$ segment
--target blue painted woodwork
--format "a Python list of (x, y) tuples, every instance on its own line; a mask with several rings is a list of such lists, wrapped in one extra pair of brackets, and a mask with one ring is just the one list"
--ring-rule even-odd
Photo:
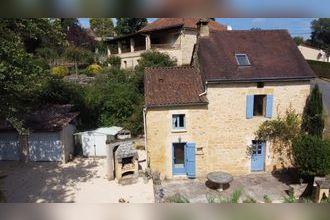
[(273, 101), (273, 95), (267, 95), (266, 106), (266, 117), (268, 118), (272, 118)]
[(264, 171), (265, 165), (265, 142), (259, 141), (252, 141), (254, 142), (252, 146), (251, 166), (251, 171)]
[(186, 159), (185, 157), (186, 163), (186, 172), (188, 177), (195, 177), (196, 175), (196, 165), (195, 154), (196, 146), (195, 148), (195, 143), (187, 143), (185, 146), (185, 151)]
[(247, 95), (246, 104), (246, 118), (249, 119), (253, 118), (253, 114), (254, 102), (254, 96), (252, 95)]

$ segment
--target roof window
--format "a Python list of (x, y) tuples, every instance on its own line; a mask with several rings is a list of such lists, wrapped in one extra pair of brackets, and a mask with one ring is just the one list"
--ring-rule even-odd
[(247, 55), (245, 54), (235, 54), (236, 60), (239, 66), (247, 66), (251, 65), (251, 64)]

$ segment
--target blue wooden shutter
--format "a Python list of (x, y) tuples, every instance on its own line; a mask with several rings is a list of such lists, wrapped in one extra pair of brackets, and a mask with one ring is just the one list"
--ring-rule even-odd
[(266, 117), (268, 118), (272, 118), (273, 101), (273, 95), (267, 95), (266, 110)]
[(196, 176), (195, 167), (196, 160), (195, 159), (195, 143), (187, 143), (185, 146), (186, 165), (185, 163), (187, 175), (189, 177), (194, 177)]
[(254, 99), (254, 95), (247, 95), (246, 108), (246, 118), (249, 119), (253, 118), (253, 113)]

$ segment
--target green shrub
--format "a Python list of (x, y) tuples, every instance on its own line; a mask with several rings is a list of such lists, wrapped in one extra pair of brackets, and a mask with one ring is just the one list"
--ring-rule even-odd
[(267, 196), (269, 195), (264, 195), (263, 198), (264, 202), (267, 203), (272, 203), (272, 200)]
[(224, 199), (220, 197), (221, 196), (207, 194), (206, 197), (208, 201), (208, 203), (220, 203), (224, 202)]
[(117, 56), (113, 55), (112, 55), (107, 59), (107, 63), (111, 65), (113, 67), (115, 67), (120, 68), (121, 64), (121, 58)]
[(302, 176), (309, 177), (318, 175), (322, 176), (330, 173), (330, 140), (323, 140), (319, 137), (313, 136), (306, 136), (308, 135), (297, 138), (293, 141), (293, 153), (295, 166), (298, 168), (299, 172)]
[(231, 195), (229, 201), (231, 203), (238, 203), (242, 193), (241, 190), (235, 190)]
[(33, 64), (38, 66), (45, 70), (49, 70), (50, 68), (50, 67), (46, 60), (42, 58), (37, 58), (32, 60)]
[(90, 74), (94, 75), (98, 74), (102, 72), (102, 67), (100, 65), (96, 64), (93, 64), (89, 65), (86, 69), (87, 73)]
[(166, 202), (171, 203), (190, 203), (190, 201), (185, 197), (179, 193), (176, 193), (176, 194), (172, 196), (167, 198), (166, 201)]
[(243, 199), (243, 203), (256, 203), (257, 201), (252, 197), (248, 196), (244, 201)]
[(296, 201), (295, 196), (294, 198), (294, 193), (293, 192), (289, 192), (289, 195), (286, 197), (284, 197), (284, 202), (287, 203), (295, 203)]
[(55, 66), (57, 67), (53, 67), (51, 70), (51, 74), (58, 77), (63, 77), (69, 74), (69, 69), (67, 67), (63, 66)]
[(309, 135), (322, 137), (324, 127), (323, 108), (323, 103), (322, 94), (319, 89), (318, 85), (315, 85), (310, 96), (308, 97), (304, 111), (302, 127), (303, 130), (309, 134)]

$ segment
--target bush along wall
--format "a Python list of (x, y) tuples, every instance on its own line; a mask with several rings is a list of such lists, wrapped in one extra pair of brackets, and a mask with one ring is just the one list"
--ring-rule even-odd
[(316, 136), (304, 135), (294, 140), (292, 146), (295, 164), (299, 171), (302, 177), (306, 177), (323, 176), (330, 174), (330, 140), (324, 140), (320, 137)]

